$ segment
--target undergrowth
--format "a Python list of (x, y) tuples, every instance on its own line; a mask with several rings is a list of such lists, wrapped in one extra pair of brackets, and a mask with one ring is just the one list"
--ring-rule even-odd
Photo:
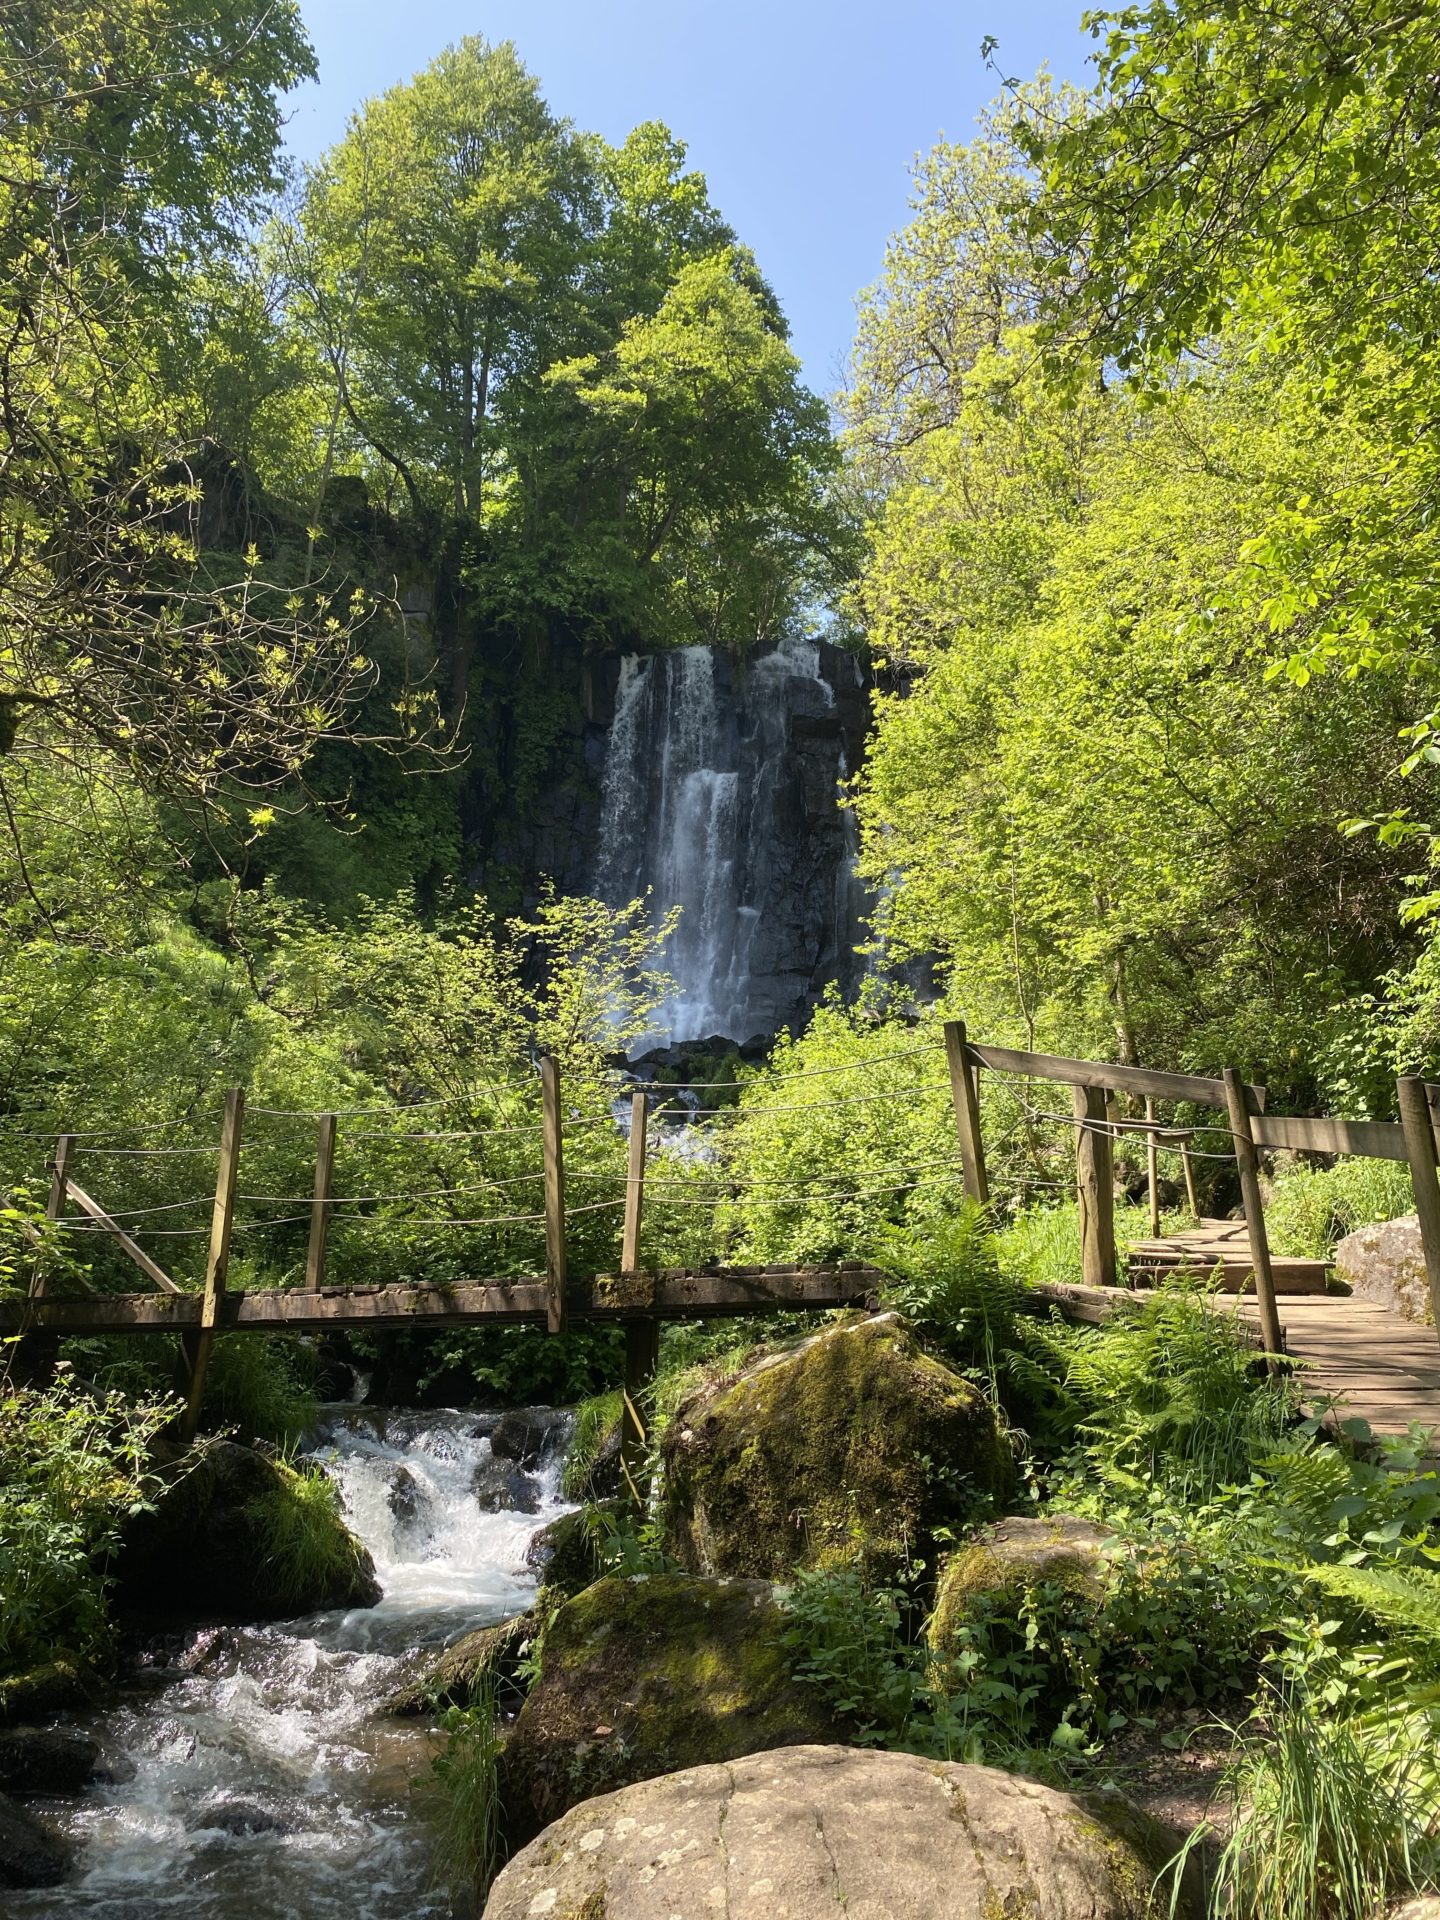
[(438, 1805), (436, 1863), (457, 1913), (478, 1912), (503, 1861), (498, 1794), (498, 1761), (502, 1743), (494, 1676), (488, 1672), (477, 1679), (468, 1706), (448, 1708), (439, 1721), (447, 1743), (432, 1763)]
[(333, 1592), (355, 1575), (363, 1550), (344, 1525), (334, 1487), (323, 1474), (276, 1462), (277, 1486), (248, 1504), (247, 1515), (256, 1530), (257, 1549), (280, 1599), (299, 1605), (318, 1592)]
[(1265, 1208), (1266, 1225), (1272, 1249), (1278, 1255), (1328, 1259), (1339, 1239), (1362, 1226), (1392, 1219), (1413, 1212), (1415, 1203), (1408, 1168), (1401, 1164), (1363, 1158), (1345, 1158), (1326, 1170), (1298, 1166), (1277, 1179)]

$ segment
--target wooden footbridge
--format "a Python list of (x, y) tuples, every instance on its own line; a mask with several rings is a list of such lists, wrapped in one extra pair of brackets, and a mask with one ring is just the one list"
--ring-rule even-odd
[[(56, 1230), (96, 1234), (147, 1278), (148, 1290), (64, 1292), (40, 1256), (26, 1299), (0, 1304), (0, 1334), (17, 1335), (29, 1371), (44, 1370), (66, 1336), (156, 1333), (181, 1336), (188, 1431), (194, 1432), (216, 1333), (535, 1323), (558, 1335), (573, 1321), (614, 1322), (626, 1327), (626, 1440), (633, 1451), (643, 1437), (639, 1404), (654, 1370), (663, 1320), (856, 1306), (876, 1299), (886, 1276), (864, 1260), (774, 1265), (647, 1267), (642, 1256), (647, 1203), (714, 1207), (734, 1192), (721, 1165), (710, 1200), (667, 1198), (678, 1183), (654, 1154), (651, 1092), (632, 1094), (627, 1147), (612, 1116), (568, 1112), (555, 1061), (539, 1065), (539, 1112), (516, 1125), (441, 1132), (414, 1126), (411, 1107), (389, 1110), (398, 1143), (483, 1142), (496, 1134), (533, 1138), (539, 1163), (502, 1178), (485, 1176), (389, 1194), (336, 1194), (337, 1113), (289, 1116), (314, 1126), (313, 1190), (306, 1195), (241, 1193), (239, 1179), (247, 1100), (241, 1088), (227, 1094), (217, 1145), (173, 1148), (89, 1147), (91, 1153), (213, 1153), (218, 1168), (207, 1228), (157, 1225), (196, 1199), (110, 1212), (77, 1178), (77, 1164), (96, 1135), (61, 1134), (53, 1149), (49, 1214)], [(1268, 1354), (1316, 1364), (1311, 1397), (1340, 1398), (1382, 1432), (1418, 1420), (1440, 1428), (1440, 1349), (1434, 1333), (1364, 1304), (1326, 1295), (1324, 1263), (1271, 1256), (1260, 1185), (1261, 1156), (1268, 1150), (1367, 1155), (1409, 1163), (1433, 1300), (1440, 1305), (1440, 1088), (1409, 1078), (1398, 1082), (1399, 1123), (1268, 1114), (1265, 1093), (1228, 1068), (1215, 1078), (972, 1044), (962, 1022), (948, 1022), (934, 1041), (855, 1063), (766, 1080), (788, 1113), (948, 1096), (955, 1131), (948, 1162), (916, 1161), (898, 1128), (894, 1183), (840, 1192), (829, 1174), (802, 1190), (758, 1196), (761, 1206), (881, 1202), (929, 1185), (953, 1185), (981, 1204), (992, 1200), (981, 1119), (983, 1078), (1001, 1081), (1029, 1117), (1074, 1129), (1083, 1286), (1049, 1290), (1059, 1309), (1090, 1318), (1121, 1278), (1114, 1219), (1116, 1144), (1131, 1136), (1145, 1148), (1152, 1234), (1127, 1252), (1131, 1286), (1187, 1270), (1240, 1297)], [(470, 1279), (335, 1285), (328, 1269), (334, 1225), (409, 1225), (376, 1215), (379, 1203), (430, 1202), (439, 1195), (452, 1211), (421, 1226), (530, 1232), (545, 1271)], [(1182, 1233), (1160, 1236), (1158, 1154), (1177, 1153), (1194, 1213), (1196, 1137), (1221, 1135), (1219, 1152), (1238, 1174), (1244, 1220), (1199, 1219)], [(228, 1283), (239, 1202), (301, 1208), (301, 1213), (237, 1223), (264, 1229), (298, 1223), (305, 1234), (303, 1281), (286, 1287), (234, 1288)], [(567, 1154), (580, 1134), (610, 1142), (611, 1172), (589, 1168), (578, 1178), (612, 1187), (602, 1199), (567, 1200)], [(142, 1239), (187, 1232), (205, 1241), (203, 1283), (180, 1284)], [(608, 1210), (618, 1236), (610, 1270), (573, 1258), (577, 1229)], [(527, 1186), (538, 1202), (533, 1211), (476, 1213), (475, 1194)], [(846, 1073), (866, 1087), (882, 1063), (906, 1061), (897, 1084), (851, 1095), (827, 1084)], [(1037, 1084), (1069, 1087), (1072, 1111), (1048, 1114), (1031, 1103)], [(1196, 1118), (1208, 1109), (1225, 1115), (1220, 1124)]]

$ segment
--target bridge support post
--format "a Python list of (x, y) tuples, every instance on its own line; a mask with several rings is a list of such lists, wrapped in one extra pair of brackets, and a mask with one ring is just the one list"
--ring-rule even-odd
[(316, 1293), (323, 1284), (327, 1253), (329, 1228), (332, 1212), (333, 1178), (336, 1138), (336, 1114), (327, 1112), (318, 1116), (316, 1166), (305, 1277), (305, 1292)]
[(1437, 1154), (1435, 1132), (1426, 1083), (1418, 1077), (1404, 1076), (1397, 1081), (1399, 1111), (1407, 1151), (1431, 1299), (1437, 1323), (1440, 1327), (1440, 1186), (1437, 1182)]
[(567, 1276), (562, 1126), (558, 1062), (547, 1054), (541, 1061), (542, 1109), (544, 1168), (544, 1216), (547, 1264), (547, 1331), (554, 1335), (566, 1330), (566, 1296)]
[[(5, 1369), (12, 1379), (28, 1384), (45, 1385), (53, 1378), (60, 1343), (58, 1335), (40, 1332), (21, 1333)], [(62, 1134), (58, 1139), (51, 1168), (52, 1178), (45, 1216), (52, 1222), (60, 1220), (65, 1212), (69, 1186), (69, 1169), (76, 1145), (76, 1135)], [(31, 1302), (41, 1299), (46, 1287), (45, 1253), (38, 1250), (27, 1291)]]
[(1117, 1278), (1114, 1220), (1114, 1183), (1113, 1142), (1109, 1127), (1106, 1092), (1103, 1088), (1078, 1086), (1073, 1089), (1073, 1107), (1077, 1123), (1077, 1190), (1080, 1220), (1083, 1283), (1090, 1286), (1115, 1287)]
[(240, 1149), (245, 1107), (244, 1088), (229, 1088), (226, 1096), (207, 1266), (198, 1331), (184, 1337), (184, 1350), (189, 1366), (189, 1378), (180, 1436), (187, 1444), (195, 1439), (206, 1377), (228, 1273)]
[(643, 1480), (648, 1438), (649, 1397), (658, 1367), (660, 1332), (660, 1320), (651, 1316), (625, 1322), (625, 1376), (621, 1433), (621, 1458), (622, 1474), (629, 1492), (637, 1504), (643, 1506), (646, 1496)]
[(971, 1066), (967, 1044), (965, 1022), (957, 1020), (944, 1023), (944, 1035), (966, 1197), (982, 1205), (989, 1204), (989, 1190), (980, 1125), (978, 1099), (978, 1066)]
[[(1276, 1357), (1284, 1353), (1284, 1336), (1279, 1317), (1259, 1179), (1259, 1165), (1252, 1126), (1251, 1095), (1237, 1070), (1228, 1067), (1223, 1070), (1228, 1115), (1240, 1181), (1252, 1266), (1255, 1280), (1262, 1337), (1267, 1353)], [(1278, 1365), (1278, 1358), (1271, 1358), (1272, 1372)]]

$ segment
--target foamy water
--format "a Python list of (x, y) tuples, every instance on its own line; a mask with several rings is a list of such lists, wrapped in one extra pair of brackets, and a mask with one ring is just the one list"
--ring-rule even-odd
[(372, 1553), (384, 1595), (377, 1608), (321, 1614), (286, 1623), (221, 1631), (199, 1657), (199, 1671), (156, 1692), (135, 1694), (106, 1715), (67, 1723), (102, 1740), (117, 1778), (66, 1807), (60, 1822), (80, 1850), (74, 1875), (60, 1888), (6, 1896), (14, 1920), (154, 1920), (183, 1913), (191, 1920), (443, 1920), (450, 1903), (434, 1882), (431, 1835), (423, 1799), (436, 1739), (424, 1724), (387, 1719), (378, 1709), (412, 1668), (415, 1648), (437, 1646), (524, 1608), (535, 1588), (523, 1558), (536, 1531), (562, 1512), (558, 1456), (517, 1484), (532, 1513), (481, 1511), (474, 1483), (493, 1474), (486, 1416), (449, 1412), (380, 1415), (346, 1409), (323, 1431), (317, 1456), (336, 1483), (349, 1523)]

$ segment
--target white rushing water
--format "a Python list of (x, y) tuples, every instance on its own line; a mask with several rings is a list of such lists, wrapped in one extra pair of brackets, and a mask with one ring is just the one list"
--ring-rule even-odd
[[(678, 907), (680, 923), (660, 959), (680, 991), (656, 1013), (656, 1030), (636, 1051), (661, 1040), (682, 1041), (721, 1035), (741, 1042), (770, 1029), (821, 983), (814, 975), (821, 948), (847, 956), (852, 928), (835, 926), (827, 910), (818, 917), (807, 900), (814, 849), (793, 844), (804, 832), (804, 800), (798, 793), (792, 728), (797, 715), (833, 716), (837, 702), (814, 643), (795, 637), (719, 683), (717, 655), (700, 645), (622, 661), (603, 779), (599, 856), (592, 884), (597, 895), (616, 907), (647, 895), (656, 921)], [(829, 888), (850, 903), (853, 890), (848, 852)], [(837, 729), (835, 765), (845, 765)]]
[[(297, 1920), (441, 1920), (451, 1909), (435, 1878), (422, 1796), (435, 1744), (424, 1723), (386, 1718), (379, 1707), (407, 1676), (416, 1647), (432, 1647), (524, 1609), (535, 1585), (523, 1562), (533, 1534), (562, 1511), (558, 1456), (529, 1476), (492, 1462), (487, 1432), (493, 1417), (452, 1412), (372, 1414), (357, 1409), (334, 1419), (319, 1454), (337, 1484), (349, 1523), (371, 1551), (384, 1592), (379, 1606), (194, 1637), (188, 1656), (195, 1670), (160, 1690), (138, 1691), (100, 1717), (70, 1723), (100, 1739), (116, 1779), (69, 1806), (62, 1823), (79, 1850), (76, 1872), (61, 1888), (0, 1897), (0, 1911), (16, 1920)], [(476, 1488), (501, 1487), (535, 1511), (483, 1511)]]

